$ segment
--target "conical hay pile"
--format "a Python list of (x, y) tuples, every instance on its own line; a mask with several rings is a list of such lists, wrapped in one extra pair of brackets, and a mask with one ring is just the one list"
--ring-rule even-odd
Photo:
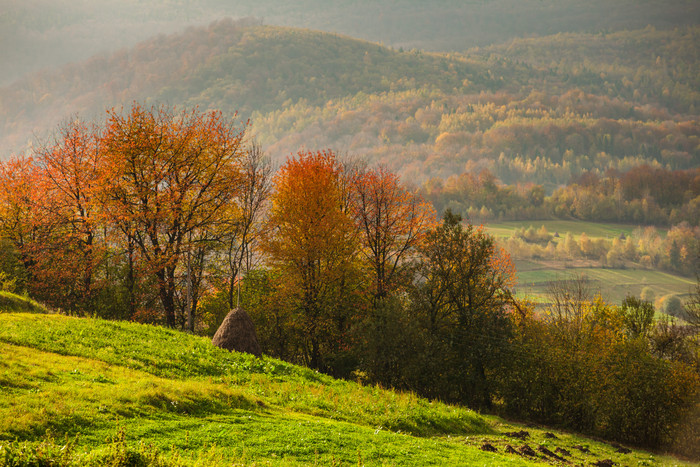
[(254, 325), (248, 314), (241, 308), (237, 308), (230, 311), (225, 318), (214, 336), (212, 340), (213, 345), (232, 351), (245, 352), (252, 354), (256, 356), (261, 356), (262, 352), (260, 348), (255, 330)]

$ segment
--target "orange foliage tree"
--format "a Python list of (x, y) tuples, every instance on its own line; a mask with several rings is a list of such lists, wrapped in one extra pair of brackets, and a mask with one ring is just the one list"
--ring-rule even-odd
[(383, 167), (375, 170), (359, 171), (353, 179), (353, 215), (361, 236), (363, 257), (372, 272), (373, 284), (373, 295), (375, 300), (381, 300), (402, 283), (406, 283), (409, 279), (403, 273), (403, 266), (423, 240), (435, 217), (433, 208), (427, 203), (400, 183), (398, 177)]
[(83, 311), (90, 307), (97, 287), (95, 279), (101, 260), (102, 242), (100, 238), (99, 207), (96, 200), (97, 174), (101, 156), (99, 138), (96, 129), (76, 119), (62, 126), (53, 142), (38, 149), (32, 157), (16, 157), (2, 164), (0, 179), (3, 189), (0, 201), (0, 222), (3, 236), (11, 241), (17, 251), (29, 279), (27, 285), (35, 296), (55, 306)]
[(50, 298), (60, 306), (85, 311), (92, 308), (94, 295), (99, 286), (96, 281), (105, 246), (98, 196), (99, 184), (97, 180), (102, 156), (98, 129), (76, 119), (59, 128), (59, 132), (52, 144), (42, 147), (36, 152), (35, 159), (38, 171), (38, 182), (35, 188), (41, 195), (36, 201), (34, 208), (41, 219), (42, 225), (50, 229), (50, 235), (45, 235), (37, 249), (39, 265), (36, 269), (37, 285), (42, 286), (44, 298)]
[(0, 162), (0, 205), (0, 234), (9, 241), (17, 252), (20, 261), (26, 273), (30, 274), (36, 260), (32, 250), (41, 238), (40, 217), (34, 208), (41, 195), (37, 189), (37, 171), (32, 158), (28, 157), (12, 157), (8, 161)]
[(351, 290), (357, 253), (356, 230), (349, 212), (348, 176), (333, 152), (299, 153), (286, 162), (275, 177), (269, 217), (269, 229), (263, 247), (280, 275), (282, 292), (294, 314), (294, 318), (300, 337), (301, 360), (313, 368), (324, 368), (324, 358), (339, 347), (351, 319), (344, 305)]
[[(201, 113), (197, 110), (179, 112), (163, 107), (144, 108), (135, 104), (126, 116), (114, 110), (110, 112), (103, 138), (106, 161), (101, 175), (106, 210), (111, 220), (123, 226), (140, 252), (156, 282), (167, 326), (176, 326), (176, 294), (181, 278), (177, 276), (185, 254), (197, 245), (210, 240), (221, 223), (220, 217), (226, 206), (238, 196), (241, 184), (241, 160), (245, 151), (243, 143), (246, 126), (237, 127), (226, 120), (220, 112)], [(191, 273), (187, 270), (184, 281), (191, 282)]]

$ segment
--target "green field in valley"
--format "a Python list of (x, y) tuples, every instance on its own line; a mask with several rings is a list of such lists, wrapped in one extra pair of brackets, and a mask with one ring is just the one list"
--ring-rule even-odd
[[(536, 302), (547, 302), (547, 287), (551, 282), (583, 276), (589, 279), (592, 291), (600, 294), (603, 299), (617, 305), (628, 295), (640, 296), (642, 289), (648, 287), (653, 291), (658, 307), (663, 298), (670, 295), (677, 295), (682, 299), (690, 293), (695, 284), (695, 279), (658, 270), (631, 267), (620, 269), (597, 267), (590, 261), (551, 258), (525, 259), (514, 256), (518, 284), (516, 290), (518, 296), (527, 297)], [(518, 229), (532, 227), (536, 230), (544, 226), (550, 234), (559, 234), (552, 241), (557, 244), (570, 232), (577, 240), (584, 231), (591, 239), (600, 238), (611, 240), (622, 235), (629, 236), (640, 227), (631, 225), (595, 223), (580, 221), (545, 220), (533, 221), (490, 223), (485, 226), (486, 230), (498, 239), (507, 239)], [(664, 229), (658, 229), (661, 235), (665, 234)]]
[[(623, 465), (690, 465), (672, 458), (637, 450), (624, 455), (609, 444), (541, 427), (527, 427), (463, 408), (430, 401), (416, 396), (340, 380), (277, 360), (230, 352), (213, 347), (208, 339), (148, 325), (35, 313), (17, 313), (10, 312), (0, 309), (0, 465), (156, 465), (160, 466), (183, 465), (532, 465), (559, 463), (547, 453), (559, 448), (568, 451), (567, 462), (584, 466), (606, 458)], [(507, 444), (519, 450), (527, 443), (536, 455), (506, 454)], [(530, 434), (524, 441), (506, 433), (525, 430)], [(498, 451), (489, 453), (481, 449), (486, 442)], [(586, 454), (575, 446), (590, 450)]]
[(640, 296), (642, 289), (648, 287), (654, 291), (654, 295), (659, 299), (668, 295), (678, 295), (681, 299), (691, 291), (695, 283), (692, 279), (659, 271), (640, 269), (611, 269), (587, 267), (563, 267), (559, 264), (526, 260), (515, 261), (518, 279), (517, 296), (531, 297), (538, 301), (546, 301), (546, 290), (549, 283), (553, 281), (563, 280), (580, 275), (587, 277), (591, 282), (591, 286), (594, 292), (599, 293), (604, 300), (617, 305), (628, 295)]
[[(627, 224), (611, 224), (572, 220), (534, 220), (529, 221), (513, 221), (493, 223), (489, 222), (485, 226), (489, 233), (499, 238), (505, 238), (510, 237), (515, 230), (519, 228), (528, 228), (532, 226), (535, 230), (544, 226), (550, 233), (560, 235), (555, 241), (564, 237), (568, 231), (577, 238), (584, 232), (591, 238), (605, 238), (610, 240), (623, 234), (627, 236), (631, 235), (636, 229), (644, 226), (639, 226)], [(665, 229), (658, 229), (661, 234), (665, 233)]]

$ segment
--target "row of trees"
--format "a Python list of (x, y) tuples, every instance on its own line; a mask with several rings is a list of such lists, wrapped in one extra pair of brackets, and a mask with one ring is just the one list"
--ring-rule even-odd
[(309, 328), (308, 311), (303, 298), (309, 295), (297, 286), (292, 292), (278, 279), (285, 274), (277, 264), (258, 272), (247, 280), (244, 293), (247, 306), (255, 322), (266, 353), (302, 363), (320, 363), (320, 369), (342, 376), (410, 391), (429, 397), (502, 412), (514, 417), (558, 425), (628, 443), (672, 449), (692, 456), (698, 456), (698, 396), (700, 392), (700, 358), (697, 336), (697, 306), (684, 316), (693, 326), (654, 320), (654, 305), (630, 296), (618, 307), (594, 297), (588, 281), (583, 278), (554, 283), (550, 290), (551, 304), (543, 314), (535, 314), (533, 306), (514, 300), (510, 292), (514, 273), (507, 256), (494, 244), (494, 239), (448, 212), (441, 223), (431, 227), (412, 255), (414, 261), (404, 264), (404, 282), (388, 289), (383, 299), (361, 287), (344, 287), (349, 281), (338, 280), (333, 301), (315, 301), (314, 323), (324, 323), (318, 361), (308, 357), (307, 345), (316, 329)]
[(492, 376), (507, 413), (525, 419), (557, 424), (624, 442), (667, 448), (693, 456), (699, 456), (698, 448), (700, 440), (698, 402), (700, 387), (697, 329), (673, 324), (666, 320), (654, 321), (654, 306), (650, 303), (630, 296), (619, 306), (610, 305), (595, 297), (585, 279), (578, 278), (553, 286), (550, 297), (552, 303), (543, 318), (530, 317), (520, 323), (510, 344), (511, 356), (492, 372)]
[(502, 185), (490, 171), (486, 169), (453, 175), (444, 180), (435, 177), (423, 185), (422, 192), (438, 209), (450, 209), (481, 221), (556, 218), (574, 218), (584, 220), (604, 222), (637, 223), (647, 225), (672, 225), (686, 222), (693, 226), (697, 226), (700, 218), (700, 169), (668, 170), (641, 164), (626, 171), (610, 170), (601, 175), (593, 171), (588, 171), (554, 190), (548, 197), (544, 186), (531, 183), (511, 185)]
[(348, 370), (340, 365), (351, 344), (351, 335), (359, 325), (406, 281), (411, 259), (434, 219), (432, 208), (401, 185), (395, 175), (383, 169), (371, 170), (341, 162), (332, 152), (302, 153), (286, 162), (275, 178), (268, 221), (262, 248), (269, 260), (268, 268), (261, 274), (274, 277), (269, 296), (277, 305), (266, 304), (261, 317), (275, 320), (274, 333), (266, 338), (282, 357), (296, 359), (312, 367), (345, 376)]
[(502, 242), (507, 251), (516, 258), (524, 259), (528, 258), (562, 260), (586, 260), (604, 267), (616, 268), (637, 267), (666, 270), (690, 276), (697, 273), (698, 261), (700, 254), (700, 227), (691, 228), (685, 222), (668, 230), (663, 236), (653, 227), (635, 229), (630, 236), (609, 239), (589, 236), (584, 232), (576, 238), (570, 231), (560, 236), (558, 232), (552, 233), (543, 226), (536, 230), (533, 226), (516, 229), (511, 236)]
[(21, 271), (19, 286), (55, 307), (113, 318), (127, 318), (160, 314), (167, 325), (194, 328), (194, 318), (206, 271), (217, 269), (217, 275), (232, 283), (249, 255), (255, 235), (251, 227), (266, 192), (270, 172), (258, 147), (244, 143), (246, 125), (236, 126), (217, 112), (182, 111), (135, 105), (127, 112), (110, 111), (104, 128), (88, 125), (76, 119), (62, 126), (54, 142), (37, 149), (32, 156), (14, 158), (0, 166), (0, 182), (4, 188), (0, 201), (0, 227), (3, 237), (8, 239)]
[(697, 335), (689, 328), (653, 320), (653, 305), (630, 296), (618, 307), (592, 296), (588, 282), (582, 279), (552, 285), (552, 304), (544, 316), (535, 315), (531, 306), (513, 299), (514, 270), (507, 254), (497, 246), (493, 238), (447, 211), (441, 223), (414, 222), (431, 216), (414, 216), (415, 199), (393, 180), (390, 193), (403, 192), (405, 196), (379, 196), (383, 171), (366, 173), (341, 163), (330, 153), (302, 154), (286, 162), (275, 179), (268, 235), (262, 244), (270, 263), (245, 280), (244, 302), (255, 321), (265, 352), (344, 377), (351, 377), (488, 410), (501, 410), (513, 416), (557, 424), (621, 441), (655, 447), (665, 446), (697, 456), (697, 399), (700, 387)]
[(649, 446), (668, 446), (680, 434), (687, 440), (685, 453), (697, 445), (697, 397), (699, 390), (697, 335), (668, 324), (653, 325), (647, 304), (630, 301), (616, 308), (570, 288), (559, 294), (546, 318), (534, 315), (531, 306), (513, 299), (514, 271), (510, 258), (490, 236), (448, 211), (439, 223), (432, 208), (388, 171), (342, 160), (331, 152), (303, 152), (289, 159), (273, 177), (258, 147), (245, 141), (246, 125), (234, 126), (219, 113), (179, 112), (160, 107), (145, 109), (135, 104), (127, 113), (111, 111), (104, 127), (91, 127), (77, 120), (65, 125), (56, 141), (27, 156), (1, 164), (0, 222), (6, 254), (2, 265), (5, 275), (14, 274), (16, 285), (56, 307), (106, 317), (156, 322), (197, 332), (212, 333), (238, 299), (253, 317), (264, 352), (329, 373), (411, 391), (425, 396), (508, 413)]

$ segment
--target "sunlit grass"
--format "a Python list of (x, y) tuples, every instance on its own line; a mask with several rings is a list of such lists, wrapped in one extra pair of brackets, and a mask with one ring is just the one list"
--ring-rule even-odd
[[(583, 276), (589, 279), (592, 293), (600, 293), (603, 299), (618, 306), (627, 295), (640, 296), (643, 288), (649, 287), (658, 298), (667, 295), (687, 295), (695, 284), (691, 279), (660, 271), (641, 269), (616, 269), (585, 267), (578, 267), (562, 268), (530, 261), (524, 267), (518, 267), (518, 296), (529, 296), (534, 297), (536, 301), (547, 302), (547, 289), (550, 282), (569, 279), (575, 276)], [(520, 266), (520, 261), (515, 264)]]
[[(671, 295), (685, 296), (689, 292), (695, 283), (693, 279), (657, 270), (634, 268), (616, 269), (591, 266), (591, 261), (581, 260), (575, 261), (568, 258), (543, 258), (523, 259), (515, 257), (514, 261), (516, 266), (517, 282), (517, 296), (538, 303), (548, 303), (547, 288), (551, 282), (568, 279), (574, 276), (586, 276), (590, 281), (592, 294), (600, 294), (604, 300), (617, 305), (628, 295), (640, 296), (643, 288), (649, 287), (656, 297)], [(590, 239), (600, 238), (611, 240), (621, 235), (630, 236), (638, 226), (626, 224), (599, 223), (570, 220), (543, 220), (539, 221), (515, 221), (492, 223), (486, 225), (487, 231), (498, 238), (510, 238), (516, 229), (532, 227), (537, 230), (543, 225), (551, 234), (558, 233), (559, 237), (551, 240), (555, 243), (561, 242), (569, 231), (577, 241), (584, 231)], [(662, 237), (666, 233), (665, 229), (658, 229)]]
[[(32, 459), (42, 456), (63, 460), (53, 465), (110, 465), (127, 458), (142, 465), (444, 465), (526, 465), (545, 462), (544, 456), (534, 458), (504, 454), (505, 444), (518, 446), (524, 443), (504, 436), (502, 432), (520, 430), (521, 426), (463, 408), (426, 400), (409, 393), (400, 393), (340, 380), (276, 360), (229, 352), (213, 347), (207, 339), (161, 328), (130, 323), (23, 313), (2, 313), (0, 323), (0, 465), (12, 465), (4, 460), (23, 452)], [(532, 438), (527, 441), (534, 448), (543, 443), (569, 447), (586, 442), (599, 458), (621, 459), (609, 445), (559, 433), (560, 441), (547, 440), (544, 429), (529, 428)], [(648, 461), (650, 454), (636, 451), (625, 458)], [(496, 454), (478, 449), (485, 441), (499, 448)], [(578, 453), (572, 460), (581, 464), (595, 458)]]
[[(627, 236), (631, 235), (638, 226), (631, 224), (600, 223), (575, 220), (527, 220), (523, 221), (489, 222), (485, 226), (486, 230), (493, 235), (497, 237), (510, 237), (516, 229), (533, 227), (536, 230), (543, 226), (552, 234), (558, 233), (562, 239), (566, 233), (570, 232), (577, 240), (584, 231), (589, 238), (603, 238), (611, 240), (623, 234)], [(665, 229), (658, 229), (661, 235), (665, 234)]]

